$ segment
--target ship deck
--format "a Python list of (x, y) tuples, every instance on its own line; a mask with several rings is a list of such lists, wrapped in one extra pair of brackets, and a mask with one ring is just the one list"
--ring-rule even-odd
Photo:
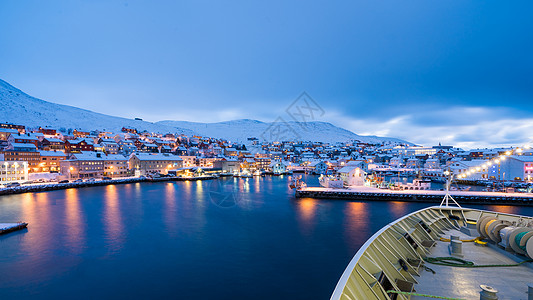
[[(419, 282), (414, 287), (417, 293), (463, 299), (480, 299), (481, 284), (490, 286), (497, 290), (499, 299), (528, 299), (528, 284), (533, 284), (533, 263), (526, 263), (519, 266), (509, 267), (471, 268), (444, 266), (425, 263), (426, 266), (434, 270), (436, 274), (420, 269), (420, 276), (415, 279)], [(499, 264), (514, 264), (529, 258), (518, 255), (508, 252), (493, 244), (481, 246), (471, 242), (464, 242), (462, 247), (464, 256), (462, 259), (474, 262), (476, 265)], [(435, 257), (449, 257), (450, 253), (448, 249), (449, 242), (437, 241), (428, 256)], [(444, 233), (447, 238), (451, 235), (459, 236), (461, 240), (475, 238), (457, 230), (452, 229)], [(428, 299), (420, 296), (412, 296), (411, 299)]]

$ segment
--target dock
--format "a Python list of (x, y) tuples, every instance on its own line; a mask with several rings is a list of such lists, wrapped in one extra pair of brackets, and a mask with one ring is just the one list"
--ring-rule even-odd
[[(383, 189), (361, 186), (345, 188), (307, 187), (296, 189), (295, 196), (299, 198), (341, 199), (350, 200), (395, 201), (435, 203), (440, 203), (445, 195), (447, 191), (425, 190), (395, 190)], [(462, 204), (484, 204), (507, 205), (518, 205), (533, 206), (533, 194), (529, 193), (514, 193), (471, 191), (450, 191), (449, 194), (458, 202)]]
[(20, 222), (16, 222), (18, 223), (0, 223), (0, 234), (4, 234), (10, 232), (22, 229), (27, 227), (28, 223)]

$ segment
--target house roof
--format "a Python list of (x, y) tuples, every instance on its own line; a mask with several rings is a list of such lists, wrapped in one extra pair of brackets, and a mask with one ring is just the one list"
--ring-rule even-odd
[(40, 156), (57, 156), (66, 157), (66, 154), (64, 152), (60, 151), (48, 151), (40, 150)]
[(11, 146), (14, 148), (30, 148), (34, 149), (38, 148), (33, 144), (27, 143), (11, 143)]
[(159, 153), (161, 154), (132, 154), (137, 158), (142, 161), (155, 161), (159, 160), (174, 161), (182, 161), (182, 157), (175, 155), (167, 155), (163, 154)]

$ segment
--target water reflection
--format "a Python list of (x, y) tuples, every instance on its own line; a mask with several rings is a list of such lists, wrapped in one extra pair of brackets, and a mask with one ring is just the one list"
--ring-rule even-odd
[(172, 183), (167, 183), (165, 187), (165, 205), (163, 208), (163, 210), (167, 232), (169, 232), (170, 236), (175, 236), (177, 231), (177, 210), (176, 206), (175, 185)]
[(392, 216), (396, 219), (397, 219), (407, 214), (408, 208), (408, 203), (399, 201), (390, 201), (389, 204), (389, 211)]
[(114, 185), (109, 185), (105, 187), (104, 200), (104, 223), (106, 236), (106, 240), (109, 250), (113, 253), (117, 253), (121, 249), (123, 242), (123, 228), (121, 212), (120, 207), (120, 201), (116, 186)]
[(486, 209), (489, 210), (503, 213), (512, 214), (518, 214), (518, 212), (520, 209), (520, 208), (516, 206), (498, 205), (488, 205)]
[(85, 246), (85, 234), (86, 236), (85, 227), (86, 223), (82, 216), (80, 205), (79, 193), (78, 189), (71, 188), (65, 191), (66, 197), (65, 201), (66, 229), (66, 233), (67, 245), (70, 250), (74, 253), (80, 253)]
[(344, 223), (345, 233), (348, 239), (348, 244), (353, 245), (360, 243), (360, 241), (368, 237), (370, 231), (369, 210), (369, 203), (363, 202), (347, 202), (345, 210), (345, 221)]
[(311, 198), (304, 198), (296, 200), (298, 215), (299, 213), (299, 221), (303, 232), (308, 235), (311, 234), (314, 225), (314, 221), (316, 216), (316, 212), (317, 206), (319, 200)]
[(44, 257), (48, 251), (52, 246), (53, 241), (51, 237), (55, 229), (49, 224), (55, 224), (56, 222), (51, 217), (49, 198), (48, 193), (29, 193), (20, 195), (22, 203), (22, 217), (20, 221), (28, 222), (28, 233), (35, 232), (39, 234), (31, 234), (24, 238), (22, 241), (21, 251), (25, 252), (27, 256), (32, 258), (33, 267), (37, 268), (43, 266), (37, 264), (40, 258)]

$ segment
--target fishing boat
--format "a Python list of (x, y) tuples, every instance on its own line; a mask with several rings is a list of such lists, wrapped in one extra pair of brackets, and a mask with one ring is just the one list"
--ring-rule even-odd
[[(425, 299), (429, 298), (450, 299), (533, 299), (533, 217), (462, 207), (447, 193), (440, 205), (426, 208), (409, 214), (385, 226), (371, 237), (358, 251), (348, 265), (337, 284), (330, 299)], [(449, 192), (450, 180), (446, 187)]]
[(320, 175), (319, 179), (319, 183), (322, 187), (329, 188), (343, 188), (343, 181), (341, 178), (330, 175)]

